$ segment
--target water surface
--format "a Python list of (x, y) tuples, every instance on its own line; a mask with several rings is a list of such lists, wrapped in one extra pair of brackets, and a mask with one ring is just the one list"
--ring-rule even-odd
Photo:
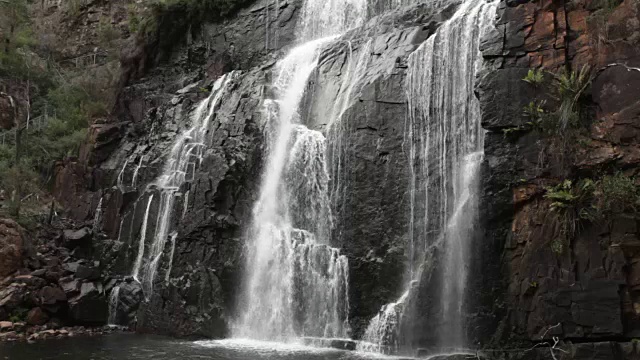
[(171, 360), (175, 359), (184, 360), (200, 359), (217, 360), (359, 360), (390, 358), (379, 355), (316, 348), (300, 345), (281, 344), (248, 340), (226, 340), (190, 342), (155, 336), (128, 334), (113, 334), (97, 337), (82, 337), (63, 339), (45, 340), (30, 344), (22, 342), (18, 343), (0, 343), (0, 360)]

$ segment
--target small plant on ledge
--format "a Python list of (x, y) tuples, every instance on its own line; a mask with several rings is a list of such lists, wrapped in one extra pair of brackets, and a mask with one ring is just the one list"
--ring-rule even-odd
[[(596, 219), (597, 212), (593, 202), (593, 198), (596, 185), (594, 181), (590, 179), (583, 179), (575, 183), (570, 180), (565, 180), (561, 183), (553, 187), (547, 187), (547, 193), (543, 196), (551, 202), (551, 211), (556, 215), (561, 227), (560, 234), (560, 238), (566, 239), (566, 242), (578, 232), (583, 221), (591, 222)], [(558, 245), (555, 240), (551, 245), (554, 252), (558, 253), (557, 249), (565, 247), (562, 243)]]
[(544, 77), (543, 70), (541, 69), (529, 69), (529, 70), (527, 74), (522, 80), (536, 87), (541, 85), (544, 81)]

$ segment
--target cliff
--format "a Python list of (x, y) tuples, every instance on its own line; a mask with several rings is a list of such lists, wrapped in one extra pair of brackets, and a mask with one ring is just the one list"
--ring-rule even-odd
[[(471, 343), (491, 358), (544, 359), (562, 355), (564, 359), (636, 359), (640, 350), (634, 340), (640, 331), (640, 298), (637, 211), (638, 139), (638, 88), (640, 84), (640, 4), (634, 0), (519, 1), (501, 0), (493, 28), (481, 41), (482, 62), (475, 88), (486, 132), (480, 186), (481, 236), (473, 240), (466, 316)], [(139, 331), (190, 337), (223, 337), (229, 335), (237, 309), (248, 232), (264, 167), (266, 114), (262, 102), (271, 95), (274, 65), (294, 44), (302, 0), (258, 0), (226, 18), (184, 30), (171, 45), (130, 37), (120, 59), (120, 81), (112, 115), (92, 124), (78, 157), (57, 164), (53, 192), (68, 218), (75, 220), (74, 232), (61, 225), (58, 245), (72, 251), (63, 277), (47, 279), (65, 291), (73, 320), (89, 324), (107, 323), (109, 297), (119, 289), (115, 320)], [(362, 338), (368, 323), (384, 305), (396, 301), (402, 293), (408, 255), (411, 164), (407, 153), (406, 118), (411, 109), (405, 92), (409, 56), (456, 12), (460, 2), (452, 1), (445, 6), (415, 5), (381, 13), (324, 49), (306, 90), (304, 101), (308, 128), (327, 133), (337, 98), (340, 102), (339, 157), (342, 172), (330, 175), (345, 188), (335, 205), (332, 240), (349, 259), (349, 320), (353, 338)], [(162, 219), (164, 194), (156, 184), (176, 138), (190, 127), (195, 107), (218, 91), (214, 81), (230, 72), (209, 127), (210, 145), (194, 161), (171, 206), (170, 219)], [(441, 311), (427, 286), (418, 290), (422, 302), (412, 321), (414, 337), (404, 340), (413, 348), (431, 346), (437, 334), (430, 333), (430, 319)], [(176, 231), (161, 240), (150, 292), (131, 273), (141, 248), (149, 248), (163, 221)], [(13, 235), (0, 252), (9, 255), (19, 243)], [(0, 297), (0, 321), (12, 312)], [(159, 22), (157, 35), (177, 25)], [(359, 84), (344, 97), (344, 83)], [(89, 14), (100, 8), (97, 2), (84, 8)], [(19, 262), (12, 261), (7, 274), (20, 268)], [(42, 265), (24, 263), (30, 273)], [(115, 3), (114, 18), (125, 9)], [(86, 54), (91, 44), (72, 52)], [(350, 71), (350, 61), (357, 61), (356, 72)], [(568, 353), (541, 345), (554, 344)], [(92, 318), (81, 315), (90, 308)]]

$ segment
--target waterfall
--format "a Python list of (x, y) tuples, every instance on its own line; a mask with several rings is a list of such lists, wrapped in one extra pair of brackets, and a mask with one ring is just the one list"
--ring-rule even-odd
[(496, 2), (481, 0), (466, 0), (450, 20), (446, 22), (409, 57), (408, 74), (405, 85), (409, 110), (405, 132), (406, 140), (409, 145), (410, 181), (410, 217), (408, 253), (409, 290), (394, 304), (385, 305), (366, 330), (362, 350), (389, 348), (393, 351), (398, 351), (397, 337), (402, 336), (402, 321), (412, 321), (413, 315), (405, 313), (413, 295), (424, 285), (418, 281), (431, 278), (432, 272), (439, 275), (435, 297), (439, 299), (439, 304), (429, 304), (440, 309), (438, 319), (430, 319), (440, 335), (435, 346), (440, 349), (462, 349), (467, 346), (464, 319), (465, 289), (468, 275), (469, 247), (477, 223), (478, 193), (477, 175), (483, 156), (484, 138), (478, 101), (474, 94), (475, 77), (481, 63), (479, 44), (483, 32), (490, 24), (496, 8)]
[[(201, 164), (208, 142), (209, 125), (230, 81), (234, 77), (234, 73), (230, 73), (219, 78), (214, 84), (210, 96), (198, 105), (191, 117), (191, 127), (179, 135), (174, 142), (161, 174), (149, 187), (149, 190), (160, 192), (157, 219), (152, 240), (145, 259), (145, 266), (141, 270), (142, 255), (145, 251), (144, 244), (140, 244), (136, 266), (133, 273), (134, 277), (141, 282), (145, 296), (149, 298), (153, 292), (153, 285), (161, 258), (172, 229), (173, 214), (176, 197), (181, 196), (179, 190), (183, 184), (193, 180), (196, 170)], [(154, 194), (151, 194), (142, 227), (146, 226)], [(146, 231), (143, 227), (142, 231), (141, 242), (144, 238)], [(176, 240), (172, 239), (172, 251)]]
[(119, 301), (119, 297), (120, 287), (118, 286), (114, 286), (110, 293), (109, 304), (108, 320), (107, 324), (113, 326), (117, 326), (117, 314)]
[[(333, 219), (327, 153), (327, 140), (321, 132), (307, 128), (302, 113), (301, 104), (309, 78), (317, 66), (321, 50), (348, 29), (364, 24), (367, 14), (367, 0), (339, 0), (305, 1), (300, 21), (298, 39), (302, 44), (290, 51), (288, 55), (277, 63), (273, 83), (275, 98), (264, 100), (264, 112), (267, 118), (267, 162), (251, 226), (248, 232), (247, 267), (244, 288), (242, 312), (234, 328), (234, 336), (271, 340), (287, 341), (300, 337), (348, 337), (350, 332), (348, 324), (348, 262), (338, 249), (331, 247), (331, 234)], [(329, 127), (345, 110), (335, 105)], [(340, 93), (351, 94), (346, 85)]]
[[(235, 75), (231, 73), (219, 78), (214, 84), (210, 96), (199, 103), (191, 116), (191, 127), (180, 134), (175, 140), (160, 176), (147, 187), (143, 196), (148, 196), (142, 224), (140, 230), (136, 258), (130, 275), (141, 284), (146, 299), (149, 300), (153, 292), (153, 286), (166, 243), (170, 237), (171, 249), (169, 254), (168, 265), (164, 280), (168, 283), (175, 251), (177, 231), (172, 228), (174, 207), (176, 197), (182, 196), (179, 191), (183, 184), (192, 181), (196, 170), (202, 162), (205, 150), (208, 145), (208, 134), (210, 122), (229, 83)], [(117, 320), (117, 314), (120, 286), (115, 286), (111, 292), (109, 304), (109, 323), (114, 325)], [(121, 191), (125, 188), (124, 181), (124, 173), (133, 156), (126, 159), (122, 168), (117, 177), (117, 186)], [(136, 186), (137, 179), (145, 157), (142, 154), (134, 171), (131, 186)], [(152, 229), (149, 222), (149, 217), (153, 209), (154, 199), (158, 200), (156, 221)], [(188, 198), (185, 194), (182, 216), (186, 213)], [(120, 223), (118, 239), (121, 239), (124, 217)], [(133, 233), (133, 224), (129, 230), (129, 238)], [(134, 205), (133, 213), (135, 213), (139, 199)], [(147, 244), (148, 237), (152, 242)]]
[(139, 281), (139, 275), (144, 255), (146, 236), (148, 225), (148, 220), (151, 207), (153, 200), (154, 195), (152, 193), (148, 199), (145, 214), (142, 223), (137, 255), (136, 260), (134, 263), (133, 269), (131, 274), (133, 278), (137, 281)]
[(98, 204), (96, 208), (95, 214), (92, 225), (92, 233), (95, 239), (97, 236), (99, 232), (102, 219), (103, 208), (102, 208), (104, 197), (101, 197)]
[[(138, 163), (134, 171), (132, 179), (131, 186), (134, 187), (136, 186), (136, 181), (143, 162), (144, 156), (140, 155), (140, 158)], [(126, 164), (125, 162), (125, 167), (123, 167), (123, 172), (126, 166)]]
[(296, 48), (277, 65), (274, 86), (278, 100), (265, 99), (264, 110), (267, 117), (267, 164), (249, 235), (252, 242), (248, 248), (245, 293), (246, 307), (234, 331), (234, 336), (285, 341), (301, 336), (346, 337), (347, 333), (346, 319), (348, 270), (346, 258), (328, 244), (332, 221), (328, 185), (329, 179), (325, 157), (326, 141), (322, 133), (307, 128), (300, 123), (299, 107), (309, 76), (316, 67), (320, 49), (334, 38), (330, 37), (308, 42)]

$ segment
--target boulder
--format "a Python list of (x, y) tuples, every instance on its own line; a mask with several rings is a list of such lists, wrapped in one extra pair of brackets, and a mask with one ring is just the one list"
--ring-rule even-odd
[(62, 265), (62, 267), (66, 274), (74, 274), (77, 272), (79, 265), (80, 267), (80, 262), (69, 262), (71, 263), (66, 263)]
[(143, 300), (143, 292), (141, 286), (138, 282), (133, 281), (131, 282), (122, 282), (112, 287), (111, 291), (117, 288), (118, 289), (118, 298), (116, 312), (116, 319), (115, 323), (123, 325), (130, 325), (136, 320), (136, 312), (139, 308)]
[(19, 305), (23, 301), (25, 297), (26, 287), (22, 286), (18, 284), (11, 284), (5, 288), (0, 291), (0, 308), (4, 308), (6, 310), (7, 314), (11, 312), (11, 310)]
[(8, 321), (0, 321), (0, 332), (4, 332), (9, 331), (13, 329), (13, 323)]
[(96, 280), (100, 279), (101, 273), (100, 274), (100, 269), (96, 267), (88, 265), (79, 265), (75, 274), (75, 277), (79, 279), (88, 280)]
[(85, 325), (101, 325), (106, 323), (108, 318), (108, 305), (107, 300), (103, 293), (99, 290), (103, 287), (99, 284), (90, 282), (86, 282), (81, 284), (80, 292), (78, 295), (69, 300), (69, 309), (71, 318), (77, 323)]
[(59, 280), (59, 284), (61, 288), (64, 292), (67, 298), (70, 298), (75, 296), (79, 293), (80, 289), (81, 283), (79, 280), (71, 278), (72, 277), (66, 277)]
[(27, 324), (32, 325), (44, 325), (49, 320), (49, 316), (39, 307), (38, 307), (31, 309), (28, 313), (26, 319)]
[(34, 276), (30, 275), (18, 275), (20, 276), (15, 276), (13, 279), (13, 283), (26, 285), (28, 287), (32, 289), (40, 288), (45, 286), (47, 284), (45, 280), (39, 277)]
[(59, 287), (55, 286), (47, 286), (42, 288), (40, 292), (40, 303), (43, 305), (54, 305), (60, 302), (66, 302), (67, 298), (64, 291)]
[(19, 224), (10, 219), (0, 219), (0, 278), (5, 277), (15, 272), (22, 266), (25, 243), (24, 231)]
[(46, 269), (39, 269), (34, 271), (29, 275), (39, 277), (43, 277), (46, 273)]
[(92, 231), (89, 227), (85, 227), (78, 230), (64, 230), (63, 235), (63, 241), (62, 245), (70, 249), (73, 249), (79, 246), (83, 246), (90, 245), (93, 236)]

